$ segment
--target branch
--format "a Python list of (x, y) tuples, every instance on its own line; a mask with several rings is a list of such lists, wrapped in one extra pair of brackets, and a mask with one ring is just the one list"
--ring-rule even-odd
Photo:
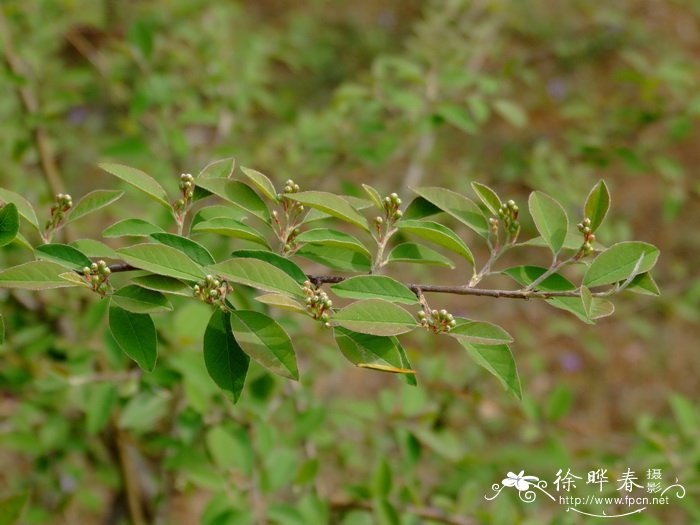
[[(458, 286), (402, 283), (419, 297), (421, 293), (443, 293), (448, 294), (480, 296), (498, 298), (525, 299), (546, 299), (556, 297), (580, 297), (579, 290), (561, 291), (542, 291), (522, 289), (518, 290), (507, 290), (472, 288), (467, 285)], [(317, 275), (307, 274), (308, 279), (317, 286), (324, 284), (335, 284), (345, 281), (348, 277), (327, 275)], [(141, 270), (126, 263), (117, 263), (109, 266), (111, 273)], [(607, 291), (591, 293), (595, 297), (606, 297), (611, 294)]]
[[(61, 193), (64, 187), (58, 166), (50, 147), (47, 133), (41, 125), (37, 124), (33, 127), (32, 136), (40, 161), (42, 172), (53, 194)], [(3, 50), (3, 58), (10, 72), (17, 77), (25, 77), (27, 68), (16, 54), (14, 48), (9, 28), (2, 10), (0, 8), (0, 43)], [(39, 103), (37, 97), (28, 87), (17, 85), (16, 92), (24, 112), (27, 116), (29, 121), (39, 113)]]

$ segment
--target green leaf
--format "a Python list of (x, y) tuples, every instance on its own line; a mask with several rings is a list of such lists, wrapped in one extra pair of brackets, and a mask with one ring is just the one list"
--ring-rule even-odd
[(384, 210), (383, 203), (380, 193), (376, 189), (371, 186), (366, 184), (361, 184), (364, 190), (370, 198), (370, 199), (377, 209)]
[(522, 399), (522, 395), (521, 386), (515, 362), (511, 351), (508, 345), (504, 344), (488, 345), (468, 342), (467, 340), (461, 338), (457, 338), (458, 342), (465, 348), (472, 359), (480, 366), (484, 368), (500, 380), (505, 389), (514, 395), (517, 399)]
[(100, 259), (119, 259), (117, 252), (102, 242), (92, 239), (80, 239), (70, 243), (70, 245), (84, 254), (88, 257), (92, 257)]
[(397, 338), (393, 337), (379, 336), (356, 332), (339, 326), (334, 329), (335, 340), (342, 354), (352, 363), (360, 367), (387, 372), (405, 374), (416, 374), (412, 369), (407, 368), (400, 350), (401, 346)]
[(158, 313), (173, 310), (172, 304), (162, 293), (136, 285), (128, 285), (115, 292), (112, 296), (112, 303), (124, 309), (134, 313)]
[(243, 182), (220, 178), (209, 178), (207, 179), (197, 179), (197, 185), (211, 192), (245, 211), (250, 213), (269, 224), (271, 220), (270, 212), (265, 203), (255, 191)]
[(302, 287), (295, 280), (282, 270), (264, 261), (250, 258), (237, 257), (206, 267), (209, 273), (216, 274), (230, 281), (273, 293), (280, 293), (292, 296), (303, 297)]
[(489, 234), (489, 229), (487, 220), (478, 206), (470, 199), (453, 191), (444, 188), (434, 187), (422, 187), (420, 188), (413, 188), (413, 191), (440, 209), (452, 216), (484, 238), (488, 238)]
[(9, 203), (0, 208), (0, 247), (7, 245), (15, 239), (19, 231), (19, 213), (15, 203)]
[(391, 470), (386, 458), (382, 458), (379, 462), (379, 464), (373, 476), (372, 483), (372, 494), (376, 497), (385, 498), (390, 494), (392, 486), (392, 475)]
[(92, 290), (92, 287), (81, 274), (79, 274), (74, 271), (70, 271), (62, 273), (58, 276), (76, 286), (78, 286)]
[(471, 264), (475, 264), (471, 250), (455, 232), (443, 225), (435, 222), (429, 221), (402, 220), (397, 223), (398, 229), (419, 236), (446, 248), (462, 256)]
[(202, 245), (190, 239), (179, 235), (164, 232), (150, 234), (151, 238), (167, 246), (177, 249), (186, 255), (195, 262), (201, 265), (215, 264), (215, 260), (209, 251)]
[(449, 335), (464, 341), (486, 345), (507, 344), (513, 342), (513, 338), (504, 329), (497, 325), (488, 322), (471, 320), (462, 318), (455, 318), (457, 325), (448, 332)]
[(332, 216), (357, 226), (369, 232), (369, 227), (365, 218), (346, 200), (342, 197), (331, 193), (318, 191), (307, 191), (299, 193), (287, 194), (284, 197), (294, 200), (312, 208), (317, 209)]
[(582, 285), (580, 288), (580, 295), (583, 311), (586, 317), (591, 318), (594, 297), (590, 291), (586, 286)]
[(271, 293), (269, 294), (265, 294), (255, 297), (256, 301), (272, 306), (303, 314), (308, 313), (304, 305), (294, 299), (282, 294)]
[(625, 289), (639, 294), (657, 296), (661, 294), (658, 286), (650, 273), (646, 272), (635, 276), (630, 283)]
[(88, 390), (84, 399), (87, 405), (85, 409), (86, 415), (85, 430), (91, 435), (96, 435), (106, 427), (111, 417), (113, 408), (118, 403), (118, 397), (116, 385), (109, 382), (103, 382), (90, 385), (87, 385)]
[(606, 183), (601, 179), (592, 189), (587, 198), (584, 209), (584, 216), (589, 218), (591, 222), (590, 229), (594, 232), (598, 229), (607, 214), (610, 204), (610, 194)]
[(95, 190), (82, 197), (80, 200), (70, 211), (65, 222), (71, 222), (83, 217), (93, 212), (105, 207), (121, 198), (125, 192), (117, 190)]
[(0, 500), (0, 525), (13, 525), (18, 522), (29, 499), (29, 493), (22, 493), (6, 497)]
[(241, 170), (244, 174), (251, 182), (265, 197), (274, 202), (277, 202), (277, 192), (274, 186), (267, 176), (255, 170), (241, 166)]
[(0, 288), (15, 288), (37, 290), (74, 286), (75, 284), (67, 281), (60, 277), (60, 274), (65, 272), (65, 267), (50, 261), (33, 261), (9, 268), (0, 272)]
[(231, 253), (231, 256), (235, 258), (248, 258), (262, 260), (278, 268), (286, 273), (301, 285), (307, 280), (307, 276), (301, 268), (290, 260), (273, 252), (258, 250), (237, 250)]
[(404, 212), (403, 217), (404, 220), (420, 220), (443, 212), (444, 211), (422, 197), (417, 197), (411, 201)]
[(226, 218), (244, 222), (248, 217), (247, 213), (243, 210), (231, 206), (217, 205), (211, 205), (203, 208), (196, 213), (193, 218), (191, 224), (191, 228), (192, 228), (201, 222), (219, 218)]
[(295, 238), (295, 241), (301, 243), (308, 243), (327, 246), (343, 248), (357, 252), (365, 255), (371, 257), (369, 250), (355, 237), (343, 232), (335, 230), (323, 228), (317, 228), (302, 233)]
[(332, 317), (333, 323), (357, 332), (381, 336), (397, 335), (411, 331), (418, 325), (410, 313), (401, 307), (390, 302), (380, 299), (367, 299), (352, 303), (339, 311)]
[(175, 278), (167, 276), (155, 274), (149, 274), (147, 275), (133, 277), (132, 281), (136, 284), (144, 288), (151, 290), (188, 297), (192, 297), (192, 288), (181, 281)]
[(154, 178), (142, 171), (125, 165), (110, 163), (100, 163), (100, 168), (126, 182), (155, 200), (165, 207), (170, 211), (172, 210), (171, 206), (168, 201), (167, 193), (164, 189)]
[(231, 312), (231, 324), (235, 339), (245, 352), (263, 366), (275, 374), (295, 380), (299, 379), (296, 357), (290, 338), (281, 326), (271, 318), (261, 313), (254, 311), (236, 310)]
[(236, 164), (235, 158), (231, 157), (222, 159), (211, 162), (207, 165), (198, 173), (197, 178), (231, 178), (234, 172)]
[(294, 255), (303, 257), (338, 271), (368, 273), (371, 268), (371, 259), (366, 255), (355, 251), (337, 247), (328, 246), (313, 244), (304, 244)]
[(529, 201), (529, 209), (538, 231), (547, 244), (555, 255), (559, 253), (564, 244), (568, 229), (568, 219), (566, 213), (561, 205), (554, 199), (548, 195), (539, 191), (535, 191), (530, 194)]
[(144, 237), (150, 236), (151, 234), (165, 231), (160, 227), (141, 219), (130, 218), (119, 221), (106, 228), (102, 233), (102, 237), (109, 238), (115, 238), (127, 236)]
[(468, 111), (467, 108), (461, 105), (452, 103), (443, 103), (438, 106), (436, 110), (436, 114), (452, 125), (465, 132), (471, 134), (475, 134), (478, 130), (478, 128)]
[(394, 247), (387, 257), (387, 263), (393, 263), (400, 262), (418, 264), (428, 264), (446, 267), (452, 269), (456, 268), (454, 263), (448, 258), (436, 251), (428, 247), (414, 243), (404, 243)]
[(201, 267), (180, 251), (168, 246), (152, 243), (144, 243), (135, 245), (117, 250), (117, 252), (123, 260), (134, 267), (158, 274), (190, 281), (202, 279), (206, 273)]
[(234, 219), (220, 217), (206, 221), (200, 222), (193, 227), (192, 231), (199, 233), (214, 233), (230, 237), (246, 240), (269, 247), (266, 239), (257, 231), (251, 227), (241, 222)]
[[(575, 227), (571, 228), (567, 232), (562, 248), (568, 250), (574, 250), (578, 251), (581, 247), (583, 243), (583, 236)], [(549, 244), (541, 236), (537, 236), (522, 242), (518, 243), (517, 246), (527, 246), (544, 247), (548, 248)], [(602, 244), (594, 240), (593, 245), (594, 250), (599, 251), (605, 248)]]
[(365, 276), (355, 276), (338, 283), (331, 286), (331, 288), (336, 295), (340, 297), (352, 299), (383, 299), (387, 301), (408, 304), (417, 304), (418, 301), (415, 294), (401, 282), (389, 277), (377, 275), (367, 275)]
[(654, 246), (644, 242), (628, 241), (615, 244), (598, 255), (592, 262), (583, 278), (583, 283), (590, 288), (626, 280), (629, 276), (647, 272), (653, 268), (659, 256), (659, 250)]
[(92, 264), (91, 260), (79, 250), (71, 246), (63, 244), (46, 244), (38, 246), (35, 251), (37, 258), (57, 263), (69, 269), (79, 270)]
[(116, 342), (123, 351), (143, 369), (150, 372), (155, 368), (157, 356), (157, 338), (155, 326), (149, 314), (133, 313), (113, 304), (109, 307), (109, 328)]
[(500, 198), (494, 190), (487, 186), (475, 181), (471, 183), (471, 185), (473, 190), (492, 214), (496, 217), (498, 217), (498, 210), (503, 206)]
[(527, 114), (520, 106), (513, 102), (508, 100), (501, 99), (495, 101), (493, 105), (494, 110), (505, 120), (515, 127), (519, 128), (523, 127), (527, 124), (528, 120)]
[(249, 366), (250, 358), (241, 348), (234, 337), (229, 313), (225, 313), (220, 310), (215, 310), (210, 319), (204, 334), (203, 347), (204, 358), (207, 370), (210, 376), (219, 387), (232, 395), (234, 403), (239, 399), (244, 385)]
[(0, 201), (15, 204), (17, 210), (21, 217), (38, 229), (38, 220), (35, 212), (31, 204), (24, 197), (19, 194), (6, 189), (0, 188)]

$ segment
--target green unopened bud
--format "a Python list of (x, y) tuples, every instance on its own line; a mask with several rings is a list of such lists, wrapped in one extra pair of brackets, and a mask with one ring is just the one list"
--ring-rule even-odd
[(191, 200), (193, 198), (194, 194), (195, 193), (191, 190), (188, 190), (186, 194), (186, 198)]
[(332, 325), (328, 322), (324, 322), (326, 323), (323, 323), (323, 327), (326, 328), (330, 328), (331, 326)]
[(421, 310), (417, 313), (419, 319), (425, 319), (426, 316), (425, 311)]
[(511, 199), (507, 201), (507, 206), (513, 210), (516, 205), (515, 201)]
[(333, 301), (329, 299), (325, 301), (325, 304), (326, 308), (331, 308), (333, 304), (332, 302)]
[(397, 210), (394, 214), (394, 216), (397, 220), (402, 218), (403, 216), (403, 212), (401, 210)]
[(209, 296), (213, 298), (217, 298), (219, 296), (219, 292), (217, 289), (213, 289), (209, 291)]
[(590, 227), (591, 223), (591, 222), (590, 218), (587, 217), (583, 219), (583, 225), (586, 226)]
[(86, 266), (82, 270), (83, 274), (88, 275), (91, 273), (90, 268)]
[(453, 319), (449, 321), (449, 326), (450, 328), (454, 328), (457, 324), (456, 320)]
[(97, 272), (98, 270), (98, 264), (93, 262), (90, 267), (92, 272)]
[(294, 184), (292, 187), (294, 192), (299, 192), (300, 188), (301, 187), (297, 184)]
[(325, 322), (327, 322), (330, 318), (328, 314), (327, 313), (323, 313), (320, 317), (321, 320)]

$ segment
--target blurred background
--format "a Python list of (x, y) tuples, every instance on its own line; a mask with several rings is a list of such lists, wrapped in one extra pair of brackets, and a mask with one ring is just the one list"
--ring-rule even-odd
[[(36, 294), (0, 292), (8, 339), (0, 349), (0, 496), (31, 491), (23, 524), (128, 524), (128, 496), (142, 500), (142, 523), (211, 525), (340, 523), (569, 524), (590, 522), (543, 498), (526, 505), (513, 490), (488, 503), (483, 497), (511, 470), (553, 480), (559, 468), (579, 474), (605, 467), (613, 483), (630, 466), (642, 480), (648, 468), (662, 469), (666, 485), (677, 479), (687, 488), (687, 497), (617, 521), (650, 524), (700, 524), (700, 329), (700, 177), (700, 3), (693, 0), (639, 0), (631, 3), (584, 0), (295, 1), (115, 0), (5, 0), (0, 4), (3, 66), (0, 73), (0, 186), (26, 196), (44, 220), (56, 191), (68, 191), (75, 199), (93, 189), (121, 187), (95, 166), (106, 159), (141, 168), (174, 192), (180, 172), (196, 173), (210, 161), (231, 155), (279, 183), (291, 177), (302, 187), (360, 195), (363, 182), (410, 200), (409, 186), (441, 185), (466, 194), (473, 179), (524, 205), (529, 190), (542, 189), (564, 202), (571, 217), (579, 217), (587, 191), (602, 177), (610, 186), (614, 204), (598, 238), (605, 244), (633, 238), (658, 245), (662, 254), (655, 272), (662, 296), (619, 295), (615, 315), (590, 326), (542, 302), (439, 297), (452, 313), (500, 323), (515, 337), (514, 351), (525, 393), (522, 403), (510, 397), (491, 376), (475, 366), (458, 345), (421, 335), (405, 340), (420, 386), (411, 388), (390, 375), (352, 368), (335, 349), (332, 337), (295, 318), (282, 320), (293, 332), (303, 378), (297, 386), (254, 368), (238, 405), (227, 402), (207, 376), (201, 357), (201, 339), (209, 312), (202, 304), (183, 301), (174, 314), (157, 319), (162, 351), (154, 374), (135, 374), (104, 328), (105, 303), (76, 291)], [(127, 187), (127, 196), (91, 221), (75, 225), (71, 236), (97, 238), (103, 228), (123, 217), (164, 218)], [(425, 267), (411, 274), (416, 282), (462, 283), (467, 268), (435, 271)], [(547, 253), (522, 250), (502, 264), (547, 264)], [(0, 254), (0, 268), (28, 260), (31, 254), (17, 246)], [(136, 495), (124, 489), (130, 478), (138, 488)], [(513, 286), (495, 277), (489, 286)], [(536, 235), (526, 222), (523, 237)]]

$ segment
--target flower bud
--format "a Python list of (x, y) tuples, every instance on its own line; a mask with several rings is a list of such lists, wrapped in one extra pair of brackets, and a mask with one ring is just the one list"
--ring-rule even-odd
[(590, 227), (591, 223), (591, 222), (590, 218), (586, 217), (583, 220), (583, 225), (586, 226)]
[(401, 219), (403, 216), (403, 212), (401, 210), (397, 210), (394, 214), (395, 219)]
[(327, 322), (330, 318), (328, 314), (327, 313), (323, 313), (320, 317), (321, 320), (325, 322)]
[(82, 270), (83, 274), (88, 275), (91, 273), (90, 268), (86, 266)]
[(326, 328), (330, 328), (331, 326), (332, 325), (328, 322), (324, 322), (326, 323), (323, 323), (323, 327)]
[(191, 190), (188, 190), (186, 194), (186, 198), (191, 200), (193, 198), (194, 194), (195, 193)]

